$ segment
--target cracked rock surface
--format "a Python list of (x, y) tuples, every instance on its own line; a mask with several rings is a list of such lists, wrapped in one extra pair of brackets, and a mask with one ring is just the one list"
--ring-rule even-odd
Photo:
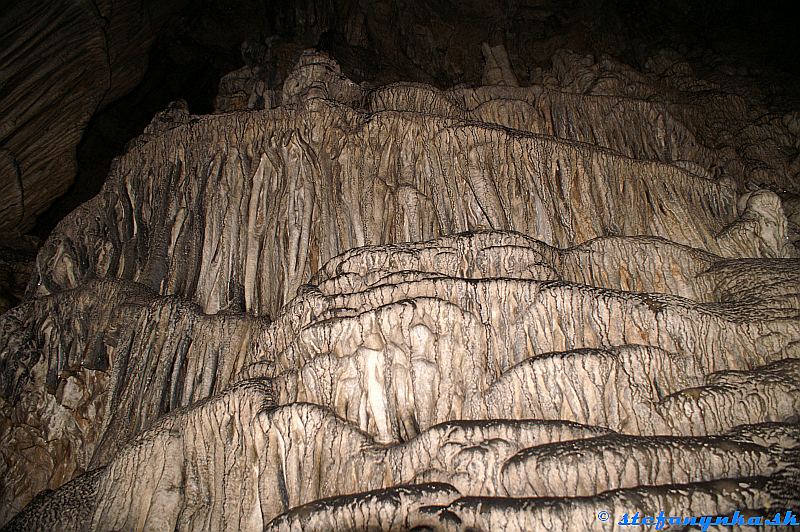
[(11, 529), (188, 530), (434, 529), (439, 530), (588, 530), (598, 525), (597, 514), (721, 515), (798, 508), (800, 495), (800, 257), (795, 246), (797, 179), (778, 152), (798, 134), (793, 124), (685, 70), (664, 74), (656, 57), (647, 73), (613, 61), (559, 52), (538, 83), (521, 87), (502, 45), (484, 44), (484, 86), (444, 90), (413, 82), (374, 87), (349, 80), (331, 55), (306, 50), (280, 91), (264, 88), (239, 70), (222, 82), (242, 93), (218, 100), (218, 114), (193, 117), (180, 101), (161, 113), (115, 164), (102, 192), (64, 219), (39, 251), (24, 301), (0, 317), (0, 466), (1, 520)]

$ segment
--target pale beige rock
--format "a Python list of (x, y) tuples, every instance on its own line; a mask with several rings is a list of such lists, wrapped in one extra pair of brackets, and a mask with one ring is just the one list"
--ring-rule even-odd
[[(108, 466), (71, 490), (66, 487), (39, 504), (44, 510), (23, 513), (12, 526), (46, 526), (53, 523), (49, 505), (68, 506), (81, 499), (91, 516), (92, 529), (113, 530), (124, 528), (260, 528), (292, 507), (296, 510), (270, 523), (280, 529), (302, 519), (317, 527), (337, 513), (362, 528), (370, 523), (408, 523), (444, 519), (442, 509), (460, 516), (459, 524), (478, 517), (483, 527), (500, 525), (524, 528), (547, 521), (586, 524), (590, 512), (603, 506), (617, 516), (625, 509), (658, 508), (660, 504), (679, 514), (723, 514), (737, 509), (760, 508), (795, 501), (784, 489), (796, 471), (797, 427), (773, 424), (754, 428), (759, 438), (782, 438), (784, 447), (766, 447), (747, 439), (747, 430), (722, 437), (700, 439), (678, 438), (662, 439), (610, 436), (563, 442), (534, 442), (530, 439), (582, 429), (578, 426), (506, 423), (437, 427), (411, 443), (386, 447), (375, 444), (365, 435), (318, 406), (298, 404), (274, 409), (268, 408), (269, 393), (252, 380), (195, 407), (166, 417), (119, 452)], [(339, 493), (356, 493), (392, 485), (416, 470), (423, 485), (405, 492), (394, 490), (321, 501), (300, 509), (303, 504)], [(561, 496), (551, 505), (534, 498), (490, 498), (509, 489), (527, 494), (543, 489)], [(462, 485), (463, 493), (445, 484), (426, 485), (431, 477), (445, 476)], [(545, 477), (528, 476), (531, 467), (563, 470), (561, 482), (551, 472)], [(629, 453), (640, 467), (618, 460), (619, 452)], [(440, 505), (422, 509), (418, 497), (425, 491), (429, 502)], [(482, 501), (485, 509), (476, 516), (471, 506)], [(621, 489), (604, 492), (605, 483)], [(529, 482), (527, 490), (520, 474)]]
[[(122, 444), (166, 413), (215, 394), (238, 380), (270, 377), (269, 399), (281, 405), (302, 401), (326, 406), (382, 443), (408, 441), (438, 423), (456, 419), (566, 419), (632, 434), (715, 434), (744, 423), (791, 420), (800, 410), (796, 360), (779, 360), (795, 352), (791, 339), (800, 334), (798, 319), (774, 321), (775, 307), (761, 318), (744, 318), (729, 304), (700, 303), (654, 294), (645, 296), (528, 280), (532, 270), (524, 264), (550, 263), (559, 252), (518, 234), (484, 233), (421, 244), (356, 250), (332, 262), (315, 277), (328, 295), (308, 287), (274, 322), (237, 316), (205, 316), (176, 298), (152, 298), (139, 289), (103, 280), (73, 293), (76, 301), (92, 304), (94, 294), (107, 293), (109, 324), (92, 323), (93, 331), (81, 337), (98, 338), (113, 369), (109, 382), (93, 393), (105, 397), (95, 418), (104, 435), (74, 435), (67, 440), (94, 453), (74, 467), (97, 467), (116, 457)], [(712, 256), (655, 240), (636, 241), (640, 253), (649, 249), (655, 262), (667, 252), (700, 272), (717, 263)], [(71, 358), (98, 348), (64, 343), (57, 332), (51, 344), (52, 359), (85, 366), (90, 361)], [(638, 264), (619, 262), (596, 272), (625, 272), (620, 278), (636, 283)], [(430, 472), (419, 478), (462, 486), (475, 482)], [(47, 407), (30, 407), (43, 426), (53, 418)], [(727, 368), (754, 370), (742, 378), (711, 373)], [(375, 281), (356, 286), (339, 280), (356, 271), (359, 279)], [(440, 254), (450, 249), (451, 259), (427, 260), (425, 250)], [(59, 460), (59, 449), (37, 444), (38, 448)], [(64, 294), (39, 300), (38, 306), (50, 300), (63, 306)], [(507, 260), (526, 251), (534, 261)], [(77, 321), (58, 326), (57, 331), (81, 325), (79, 313)], [(761, 406), (742, 401), (747, 396), (760, 396)], [(762, 272), (779, 265), (762, 260)], [(51, 363), (41, 361), (36, 367), (43, 374)], [(70, 344), (74, 354), (55, 355)], [(618, 247), (627, 241), (615, 237), (608, 242)], [(613, 347), (632, 342), (653, 346)], [(696, 294), (713, 298), (714, 292), (696, 290)], [(577, 349), (571, 352), (547, 354), (551, 350)], [(48, 478), (57, 483), (61, 477), (53, 471)], [(20, 439), (11, 435), (9, 450)], [(48, 317), (38, 327), (52, 327)], [(30, 386), (44, 386), (44, 376)], [(736, 261), (723, 262), (729, 271)], [(476, 280), (459, 280), (466, 273)]]
[(482, 81), (483, 85), (489, 85), (510, 86), (514, 87), (518, 86), (518, 82), (509, 61), (507, 51), (503, 45), (498, 45), (492, 46), (487, 43), (482, 43), (482, 51), (485, 63)]
[[(797, 507), (800, 401), (800, 270), (792, 236), (792, 195), (748, 184), (748, 157), (764, 162), (767, 177), (793, 122), (768, 119), (734, 135), (753, 109), (740, 97), (723, 97), (671, 54), (655, 58), (645, 75), (609, 59), (560, 53), (538, 87), (511, 87), (505, 52), (488, 48), (493, 86), (444, 90), (407, 82), (371, 89), (346, 79), (334, 59), (314, 50), (304, 54), (274, 100), (256, 102), (255, 71), (232, 75), (216, 115), (195, 117), (178, 101), (161, 113), (116, 163), (102, 193), (64, 219), (40, 251), (26, 301), (0, 318), (0, 363), (3, 520), (13, 528), (106, 529), (432, 529), (585, 530), (597, 526), (597, 512), (702, 515)], [(723, 127), (732, 137), (723, 149), (693, 110), (709, 102), (705, 117), (733, 117)], [(757, 138), (766, 144), (756, 152), (731, 148)]]
[(727, 256), (756, 255), (766, 257), (798, 257), (797, 251), (793, 244), (789, 242), (788, 221), (782, 207), (781, 198), (776, 194), (764, 189), (741, 196), (738, 201), (739, 209), (742, 213), (737, 221), (725, 228), (719, 236), (722, 250)]

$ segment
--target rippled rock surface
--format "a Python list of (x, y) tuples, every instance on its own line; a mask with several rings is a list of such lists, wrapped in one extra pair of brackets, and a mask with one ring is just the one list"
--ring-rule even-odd
[(688, 73), (638, 72), (622, 64), (559, 52), (539, 85), (520, 87), (502, 47), (485, 45), (485, 86), (444, 90), (413, 83), (371, 87), (348, 80), (330, 56), (306, 51), (280, 90), (267, 93), (243, 71), (223, 81), (243, 95), (218, 98), (218, 114), (194, 117), (179, 103), (164, 111), (116, 162), (102, 193), (64, 219), (39, 251), (25, 301), (0, 317), (0, 358), (3, 520), (13, 529), (386, 529), (585, 530), (598, 525), (597, 514), (725, 515), (796, 508), (800, 499), (800, 260), (794, 245), (797, 181), (780, 150), (798, 140), (792, 117), (770, 117), (748, 102)]

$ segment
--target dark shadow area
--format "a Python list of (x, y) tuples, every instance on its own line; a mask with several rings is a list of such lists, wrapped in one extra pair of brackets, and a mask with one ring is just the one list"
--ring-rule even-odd
[(238, 48), (216, 50), (214, 55), (189, 53), (179, 54), (182, 50), (172, 42), (161, 39), (151, 49), (149, 66), (141, 82), (130, 94), (114, 102), (92, 117), (77, 148), (78, 173), (74, 182), (65, 195), (60, 198), (39, 218), (32, 234), (45, 239), (58, 222), (71, 211), (94, 196), (101, 190), (113, 159), (124, 154), (127, 143), (142, 133), (154, 115), (176, 99), (186, 99), (192, 114), (204, 114), (212, 112), (219, 79), (226, 72), (241, 66)]

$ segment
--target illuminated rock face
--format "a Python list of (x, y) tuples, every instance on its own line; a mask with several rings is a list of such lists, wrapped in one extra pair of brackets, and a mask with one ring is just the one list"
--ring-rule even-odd
[[(40, 251), (26, 302), (1, 317), (3, 518), (17, 528), (101, 529), (454, 529), (590, 529), (604, 510), (617, 520), (624, 514), (720, 515), (797, 507), (800, 460), (800, 262), (791, 240), (794, 185), (776, 151), (797, 134), (788, 118), (740, 129), (753, 110), (687, 78), (643, 74), (610, 62), (593, 63), (562, 52), (541, 86), (517, 87), (504, 49), (485, 46), (487, 87), (442, 91), (420, 84), (398, 84), (369, 90), (343, 77), (333, 58), (307, 51), (278, 94), (244, 81), (260, 97), (220, 98), (221, 114), (197, 117), (178, 103), (160, 115), (115, 165), (102, 193), (65, 219)], [(719, 148), (706, 121), (729, 115), (727, 148)], [(758, 183), (784, 192), (746, 188), (751, 164), (759, 167)]]

